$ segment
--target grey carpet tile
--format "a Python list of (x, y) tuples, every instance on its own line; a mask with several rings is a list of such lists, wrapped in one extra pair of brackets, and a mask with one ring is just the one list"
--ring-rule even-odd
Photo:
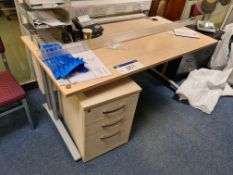
[(140, 174), (162, 175), (231, 175), (233, 171), (233, 119), (232, 110), (233, 98), (222, 97), (212, 115), (207, 115), (196, 109), (195, 109), (184, 103), (179, 102), (174, 99), (174, 93), (165, 87), (158, 81), (146, 73), (142, 73), (133, 77), (136, 82), (143, 88), (137, 108), (129, 142), (91, 161), (84, 163), (82, 161), (74, 162), (68, 151), (45, 110), (43, 109), (42, 104), (45, 100), (38, 89), (29, 91), (27, 97), (34, 121), (38, 124), (35, 130), (30, 129), (23, 111), (18, 112), (0, 119), (0, 175), (78, 175), (142, 175)]

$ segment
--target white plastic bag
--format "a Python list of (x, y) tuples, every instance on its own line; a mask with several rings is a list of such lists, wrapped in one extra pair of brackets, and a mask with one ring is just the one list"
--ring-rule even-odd
[(226, 26), (224, 32), (225, 30), (225, 34), (222, 36), (222, 40), (218, 42), (217, 46), (213, 54), (209, 65), (211, 67), (209, 68), (215, 69), (222, 70), (227, 67), (229, 68), (228, 64), (229, 65), (230, 63), (232, 68), (233, 64), (228, 62), (232, 62), (233, 56), (232, 52), (233, 52), (232, 48), (231, 51), (231, 53), (229, 53), (229, 43), (230, 39), (233, 34), (233, 24), (230, 24)]
[(194, 107), (199, 109), (204, 112), (210, 114), (214, 109), (220, 97), (220, 96), (227, 95), (232, 95), (233, 97), (233, 91), (229, 85), (227, 83), (229, 77), (232, 72), (232, 68), (224, 71), (215, 70), (203, 69), (198, 69), (200, 70), (195, 70), (190, 73), (188, 77), (182, 84), (178, 89), (176, 93), (178, 94), (180, 100), (188, 100), (189, 104)]

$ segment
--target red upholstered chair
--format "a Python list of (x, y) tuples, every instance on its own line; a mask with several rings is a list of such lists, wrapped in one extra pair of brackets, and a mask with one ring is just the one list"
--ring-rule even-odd
[(16, 103), (20, 104), (15, 107), (9, 109), (9, 108), (3, 112), (0, 113), (0, 117), (4, 116), (10, 113), (20, 109), (24, 108), (28, 120), (31, 127), (34, 128), (34, 126), (31, 118), (30, 113), (26, 100), (26, 96), (25, 92), (14, 77), (12, 75), (10, 72), (7, 62), (5, 54), (5, 48), (1, 39), (1, 36), (0, 39), (0, 56), (1, 54), (3, 60), (3, 64), (6, 70), (7, 71), (0, 72), (0, 108), (4, 107), (5, 108), (14, 103)]

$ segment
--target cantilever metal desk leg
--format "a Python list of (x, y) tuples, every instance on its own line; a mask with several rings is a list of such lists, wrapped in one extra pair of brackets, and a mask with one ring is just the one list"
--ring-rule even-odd
[(49, 109), (51, 110), (52, 106), (51, 108), (51, 100), (49, 94), (48, 86), (46, 74), (44, 70), (42, 69), (41, 68), (41, 73), (44, 87), (45, 93), (47, 104)]
[(179, 85), (172, 80), (167, 77), (155, 69), (150, 69), (151, 71), (157, 75), (163, 80), (167, 82), (174, 91), (176, 91), (179, 87)]
[(54, 117), (57, 118), (58, 116), (58, 112), (57, 101), (55, 96), (55, 92), (54, 91), (52, 82), (50, 78), (46, 75), (46, 77), (48, 88), (49, 98), (50, 96), (52, 110), (54, 114)]
[(49, 109), (48, 105), (45, 104), (43, 105), (49, 114), (49, 115), (57, 129), (62, 138), (66, 145), (74, 160), (76, 161), (82, 158), (76, 146), (70, 136), (63, 124), (59, 117), (58, 116), (58, 111), (59, 107), (56, 105), (58, 104), (55, 95), (52, 82), (50, 78), (45, 74), (46, 78), (47, 86), (46, 84), (48, 92), (47, 90), (46, 93), (48, 94), (46, 95), (51, 102), (51, 109)]

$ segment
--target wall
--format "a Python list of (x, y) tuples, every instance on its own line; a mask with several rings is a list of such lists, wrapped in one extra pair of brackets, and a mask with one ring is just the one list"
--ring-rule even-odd
[[(31, 72), (25, 51), (25, 47), (20, 38), (21, 34), (19, 24), (17, 18), (16, 12), (14, 11), (7, 12), (5, 13), (1, 13), (1, 10), (8, 8), (5, 5), (0, 3), (0, 35), (3, 41), (5, 46), (7, 59), (12, 73), (17, 80), (22, 84), (24, 84), (30, 82), (34, 80), (34, 78)], [(1, 58), (0, 59), (0, 72), (4, 70), (3, 68), (3, 64)], [(10, 19), (6, 19), (8, 15), (10, 15)]]
[[(222, 5), (218, 4), (217, 8), (213, 14), (211, 16), (210, 21), (214, 22), (216, 25), (216, 26), (220, 27), (224, 19), (229, 8), (233, 2), (231, 3), (230, 4), (226, 6), (220, 6)], [(187, 0), (185, 8), (182, 15), (182, 19), (185, 19), (189, 17), (191, 7), (195, 2), (196, 4), (196, 0)]]

